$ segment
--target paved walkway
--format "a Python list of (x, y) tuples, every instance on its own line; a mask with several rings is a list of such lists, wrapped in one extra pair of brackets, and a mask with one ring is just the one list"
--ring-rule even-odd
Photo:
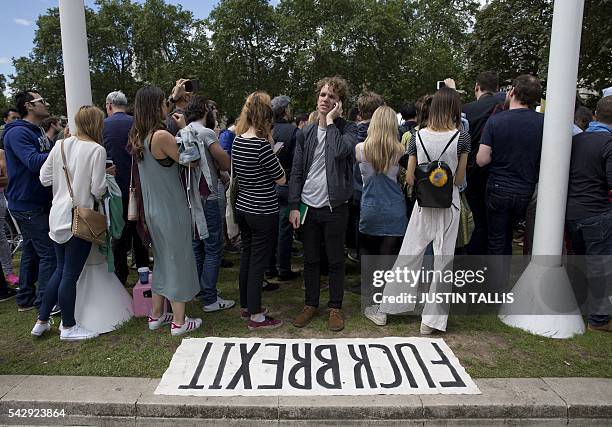
[[(153, 395), (154, 391), (160, 380), (143, 378), (28, 376), (0, 376), (0, 425), (81, 425), (158, 426), (233, 425), (258, 426), (295, 424), (304, 425), (464, 425), (505, 425), (510, 424), (611, 426), (612, 422), (612, 379), (582, 378), (475, 379), (482, 395), (418, 395), (303, 397), (186, 397)], [(42, 409), (64, 410), (65, 417), (33, 417), (43, 415)], [(11, 410), (18, 409), (39, 410), (26, 417), (10, 417)]]

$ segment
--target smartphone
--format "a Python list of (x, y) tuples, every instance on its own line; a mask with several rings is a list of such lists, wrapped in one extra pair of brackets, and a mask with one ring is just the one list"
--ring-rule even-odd
[(108, 159), (106, 161), (106, 166), (107, 168), (111, 166), (113, 166), (114, 162), (112, 161), (114, 160)]
[(197, 92), (200, 88), (200, 84), (199, 80), (194, 80), (196, 79), (192, 80), (189, 80), (184, 84), (186, 93), (187, 92)]
[(444, 81), (437, 81), (437, 90), (442, 89), (440, 88), (446, 87), (446, 83), (445, 85)]

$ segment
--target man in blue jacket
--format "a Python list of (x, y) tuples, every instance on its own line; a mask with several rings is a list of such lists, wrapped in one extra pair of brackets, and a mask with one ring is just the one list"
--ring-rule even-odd
[[(49, 214), (52, 198), (51, 188), (46, 188), (41, 185), (39, 178), (39, 172), (53, 146), (40, 126), (41, 121), (49, 116), (48, 104), (36, 90), (26, 90), (15, 95), (16, 107), (22, 118), (6, 125), (4, 136), (5, 151), (9, 180), (6, 194), (9, 210), (18, 223), (23, 238), (20, 271), (20, 285), (17, 296), (18, 311), (25, 311), (39, 307), (47, 284), (56, 267), (56, 259), (53, 244), (49, 236)], [(34, 286), (38, 274), (38, 292)]]

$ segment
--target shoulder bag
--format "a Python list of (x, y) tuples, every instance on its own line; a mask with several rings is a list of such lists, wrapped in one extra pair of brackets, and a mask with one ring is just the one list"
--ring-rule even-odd
[(106, 239), (107, 225), (105, 216), (94, 209), (78, 207), (75, 202), (64, 151), (64, 140), (62, 140), (60, 146), (64, 170), (70, 195), (72, 200), (72, 234), (77, 237), (90, 242), (98, 244), (106, 244)]

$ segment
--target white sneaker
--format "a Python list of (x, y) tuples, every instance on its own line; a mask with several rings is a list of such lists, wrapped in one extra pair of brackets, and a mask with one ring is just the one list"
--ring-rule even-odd
[(78, 325), (68, 328), (61, 328), (60, 340), (73, 341), (84, 340), (98, 337), (98, 333), (88, 330)]
[(45, 323), (40, 323), (36, 322), (32, 330), (31, 329), (31, 334), (38, 337), (42, 336), (45, 332), (50, 330), (53, 323), (53, 319), (49, 317), (49, 320)]
[(171, 327), (171, 336), (178, 336), (194, 330), (200, 327), (203, 321), (199, 318), (190, 318), (186, 316), (185, 319), (185, 323), (182, 325), (178, 325), (172, 322)]
[(171, 323), (173, 319), (173, 314), (171, 313), (162, 313), (162, 315), (158, 318), (154, 318), (150, 316), (148, 318), (148, 326), (150, 330), (156, 330), (160, 328), (160, 327)]
[(365, 317), (372, 321), (374, 323), (379, 326), (385, 326), (387, 323), (387, 314), (379, 311), (379, 305), (374, 305), (365, 308), (364, 313)]
[(423, 335), (430, 335), (436, 330), (425, 324), (421, 323), (420, 328), (420, 334)]
[(227, 300), (220, 297), (218, 297), (216, 302), (212, 304), (203, 306), (203, 311), (206, 312), (211, 312), (223, 310), (232, 308), (235, 304), (235, 300)]

